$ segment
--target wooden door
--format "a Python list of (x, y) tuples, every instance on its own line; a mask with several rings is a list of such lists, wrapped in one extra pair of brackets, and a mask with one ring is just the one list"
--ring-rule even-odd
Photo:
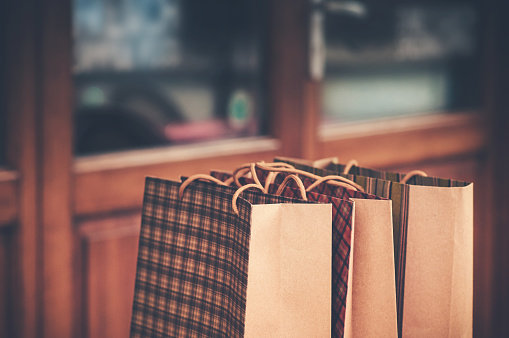
[[(72, 149), (71, 13), (69, 0), (22, 0), (6, 4), (6, 25), (11, 33), (7, 34), (4, 64), (7, 103), (7, 166), (0, 168), (0, 328), (0, 336), (49, 337), (112, 337), (128, 335), (132, 302), (144, 177), (155, 176), (170, 178), (205, 172), (212, 168), (231, 169), (242, 163), (263, 160), (269, 161), (276, 155), (304, 157), (312, 159), (334, 156), (345, 162), (355, 157), (362, 165), (401, 171), (419, 168), (433, 175), (475, 182), (474, 332), (477, 337), (508, 331), (501, 321), (495, 327), (492, 320), (493, 302), (492, 293), (507, 286), (502, 280), (493, 280), (496, 275), (492, 262), (494, 238), (500, 234), (506, 238), (507, 232), (500, 232), (503, 223), (494, 226), (493, 198), (491, 170), (490, 151), (504, 147), (487, 136), (491, 121), (499, 121), (504, 100), (499, 94), (487, 109), (415, 118), (398, 119), (397, 123), (379, 122), (329, 128), (320, 128), (320, 83), (310, 80), (308, 73), (308, 1), (282, 0), (270, 2), (269, 95), (269, 136), (263, 137), (82, 157), (74, 157)], [(493, 163), (500, 174), (508, 164), (499, 159)], [(501, 79), (490, 78), (487, 85), (494, 86)], [(498, 247), (505, 246), (500, 239)]]

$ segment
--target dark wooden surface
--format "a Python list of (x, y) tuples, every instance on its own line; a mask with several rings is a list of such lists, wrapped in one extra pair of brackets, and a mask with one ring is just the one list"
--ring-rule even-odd
[(38, 123), (36, 112), (38, 105), (37, 62), (38, 58), (37, 47), (38, 32), (37, 19), (37, 1), (28, 0), (6, 2), (5, 22), (7, 35), (5, 50), (6, 56), (5, 63), (6, 99), (7, 165), (17, 173), (16, 193), (12, 202), (16, 207), (17, 213), (11, 234), (6, 240), (10, 248), (8, 253), (13, 261), (6, 276), (11, 276), (11, 283), (8, 292), (11, 296), (8, 311), (11, 317), (9, 323), (18, 337), (36, 337), (41, 330), (40, 301), (41, 287), (38, 275), (40, 268), (40, 242), (38, 238), (38, 227), (39, 215), (37, 190), (39, 186), (39, 156), (37, 147)]
[(493, 257), (492, 278), (492, 302), (491, 323), (493, 336), (500, 337), (509, 335), (509, 214), (509, 174), (509, 101), (508, 97), (509, 89), (509, 44), (507, 38), (509, 31), (509, 21), (506, 16), (509, 11), (509, 2), (493, 0), (489, 2), (488, 13), (490, 18), (488, 36), (488, 47), (489, 51), (487, 73), (487, 101), (491, 114), (490, 128), (488, 132), (491, 138), (490, 142), (491, 180), (490, 185), (492, 189), (491, 205), (493, 240), (491, 248)]

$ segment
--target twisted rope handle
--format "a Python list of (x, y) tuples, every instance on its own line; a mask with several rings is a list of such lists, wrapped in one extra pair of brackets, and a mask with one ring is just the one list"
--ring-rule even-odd
[[(256, 168), (254, 167), (255, 163), (245, 163), (234, 170), (232, 175), (234, 183), (239, 187), (243, 186), (242, 185), (239, 180), (239, 178), (250, 172), (252, 176), (255, 183), (260, 183), (261, 184), (256, 173)], [(294, 168), (291, 164), (277, 162), (271, 163), (266, 163), (262, 161), (258, 163), (262, 163), (268, 167), (275, 168)], [(270, 173), (266, 180), (265, 191), (268, 187), (267, 181), (269, 181)], [(228, 182), (231, 182), (229, 178)]]
[(255, 184), (248, 184), (239, 188), (234, 194), (232, 200), (232, 208), (238, 217), (239, 215), (239, 211), (237, 205), (237, 200), (240, 194), (245, 190), (251, 188), (256, 188), (260, 190), (265, 193), (264, 189), (261, 185)]
[(196, 180), (204, 180), (216, 183), (220, 185), (227, 186), (224, 182), (209, 175), (203, 174), (197, 174), (191, 176), (185, 181), (182, 183), (179, 189), (179, 199), (182, 199), (185, 190), (187, 186), (191, 183)]
[[(224, 181), (225, 184), (229, 186), (233, 183), (235, 182), (235, 176), (238, 175), (241, 177), (245, 176), (246, 174), (250, 172), (250, 168), (237, 168), (236, 171), (234, 171), (231, 177)], [(239, 184), (240, 186), (240, 181)]]
[[(293, 168), (279, 168), (267, 166), (262, 163), (256, 163), (256, 167), (264, 170), (278, 172), (284, 172), (294, 174), (299, 174), (311, 178), (315, 180), (320, 180), (322, 177), (305, 171)], [(364, 192), (364, 189), (358, 184), (346, 178), (340, 176), (336, 176), (335, 180), (342, 182), (347, 184), (351, 190), (352, 187), (359, 191)], [(339, 182), (334, 182), (334, 184), (339, 185)]]
[(290, 179), (292, 179), (297, 183), (299, 190), (301, 194), (301, 198), (306, 201), (308, 200), (306, 194), (306, 190), (302, 181), (296, 174), (289, 174), (283, 181), (279, 187), (276, 193), (276, 195), (280, 196), (284, 189), (287, 185)]
[(414, 170), (409, 172), (408, 172), (400, 182), (402, 184), (406, 184), (407, 181), (411, 178), (415, 176), (420, 176), (425, 177), (429, 176), (423, 171), (419, 170)]
[(307, 191), (311, 191), (312, 189), (325, 182), (332, 181), (334, 181), (334, 185), (340, 186), (351, 190), (359, 191), (360, 190), (356, 188), (358, 187), (352, 186), (349, 182), (347, 183), (340, 179), (343, 179), (343, 177), (335, 175), (328, 175), (330, 176), (321, 177), (318, 179), (305, 190)]
[(234, 181), (237, 187), (241, 187), (242, 186), (239, 180), (239, 178), (243, 176), (249, 172), (251, 171), (250, 163), (248, 163), (240, 166), (235, 169), (232, 174), (233, 181)]
[(359, 166), (358, 160), (352, 159), (346, 165), (343, 171), (343, 174), (348, 174), (352, 167), (355, 166)]

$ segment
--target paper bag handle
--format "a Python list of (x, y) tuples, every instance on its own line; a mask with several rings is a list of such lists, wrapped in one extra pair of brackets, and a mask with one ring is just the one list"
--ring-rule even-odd
[[(235, 182), (235, 178), (237, 175), (241, 177), (245, 176), (246, 174), (250, 172), (250, 168), (236, 168), (231, 177), (224, 181), (225, 184), (229, 186), (233, 183)], [(239, 183), (240, 185), (240, 182)]]
[[(429, 176), (423, 171), (419, 170), (414, 170), (409, 172), (401, 179), (400, 183), (405, 185), (407, 181), (411, 178), (415, 176), (421, 176), (425, 177)], [(346, 163), (344, 170), (343, 169), (343, 174), (348, 174), (352, 167), (355, 166), (359, 166), (358, 162), (354, 159), (353, 159)]]
[[(284, 172), (294, 174), (298, 174), (317, 180), (321, 179), (322, 177), (305, 171), (293, 168), (294, 169), (288, 168), (279, 168), (267, 166), (263, 163), (256, 163), (256, 167), (257, 167), (263, 170), (278, 172)], [(349, 188), (353, 187), (362, 192), (365, 190), (358, 184), (346, 178), (338, 176), (334, 180), (343, 182), (349, 185)], [(335, 182), (336, 185), (340, 182)]]
[(401, 179), (400, 183), (402, 184), (406, 184), (407, 181), (411, 178), (415, 176), (421, 176), (425, 177), (429, 176), (423, 171), (419, 170), (414, 170), (409, 172), (404, 176), (405, 177)]
[(232, 200), (232, 208), (236, 215), (239, 215), (239, 211), (237, 205), (237, 200), (240, 194), (245, 190), (251, 188), (256, 188), (260, 190), (265, 193), (263, 186), (256, 184), (246, 184), (248, 185), (241, 186), (234, 194)]
[[(239, 180), (239, 177), (241, 177), (245, 175), (250, 172), (255, 184), (258, 184), (261, 188), (262, 186), (256, 173), (255, 167), (253, 163), (247, 163), (249, 164), (244, 164), (241, 166), (235, 169), (233, 173), (231, 178), (227, 180), (228, 184), (231, 184), (231, 180), (233, 180), (237, 186), (237, 187), (241, 187), (242, 186)], [(265, 189), (263, 192), (266, 193)]]
[[(232, 176), (233, 180), (238, 187), (241, 187), (242, 185), (239, 180), (239, 178), (250, 172), (256, 184), (261, 184), (256, 173), (255, 163), (247, 163), (240, 166), (234, 170)], [(292, 165), (285, 163), (280, 162), (266, 163), (262, 161), (260, 162), (267, 166), (273, 168), (277, 168), (281, 167), (288, 168), (294, 168)], [(231, 183), (229, 178), (226, 182)], [(267, 184), (264, 189), (267, 190)]]
[(182, 199), (185, 189), (189, 184), (196, 180), (200, 179), (216, 183), (223, 186), (227, 185), (224, 182), (209, 175), (203, 174), (198, 174), (190, 176), (186, 181), (182, 183), (179, 189), (179, 199)]
[(292, 179), (297, 183), (299, 190), (301, 194), (301, 198), (306, 201), (307, 201), (306, 190), (302, 181), (298, 176), (294, 174), (291, 174), (286, 177), (285, 178), (279, 187), (276, 193), (276, 195), (280, 196), (283, 190), (287, 185), (290, 179)]
[(335, 181), (334, 184), (338, 186), (345, 187), (345, 188), (358, 191), (357, 187), (348, 182), (342, 181), (343, 177), (335, 175), (328, 175), (330, 176), (321, 177), (318, 179), (307, 188), (306, 191), (309, 191), (321, 184), (325, 182), (331, 181)]
[(353, 159), (348, 162), (347, 163), (343, 171), (343, 174), (348, 174), (352, 167), (355, 166), (359, 166), (359, 164), (357, 160)]

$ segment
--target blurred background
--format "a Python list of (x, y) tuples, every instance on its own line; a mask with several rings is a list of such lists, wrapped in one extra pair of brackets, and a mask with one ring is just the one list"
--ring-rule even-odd
[(144, 176), (175, 178), (216, 169), (232, 169), (245, 162), (270, 161), (277, 155), (316, 159), (335, 156), (343, 163), (355, 157), (362, 166), (404, 172), (420, 168), (430, 175), (475, 182), (474, 277), (474, 335), (480, 337), (509, 336), (509, 249), (508, 177), (509, 170), (507, 100), (505, 91), (508, 87), (507, 4), (500, 0), (215, 0), (20, 0), (0, 5), (0, 337), (119, 337), (128, 335), (132, 303)]

